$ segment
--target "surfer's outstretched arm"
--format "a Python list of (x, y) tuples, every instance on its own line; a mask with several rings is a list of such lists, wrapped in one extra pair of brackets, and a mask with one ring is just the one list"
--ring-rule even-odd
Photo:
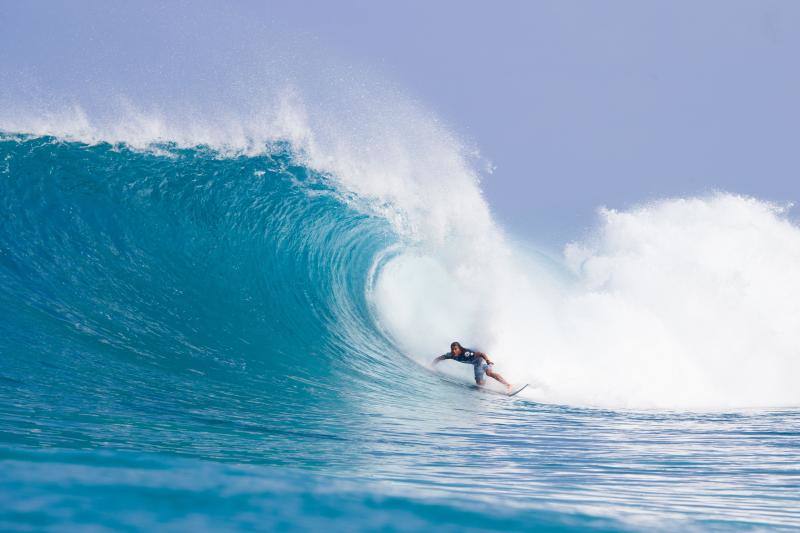
[(441, 361), (449, 358), (449, 354), (444, 354), (439, 356), (433, 360), (432, 365), (435, 365)]

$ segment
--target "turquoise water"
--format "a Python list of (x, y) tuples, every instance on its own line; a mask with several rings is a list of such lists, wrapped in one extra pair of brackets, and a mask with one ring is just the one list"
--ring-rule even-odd
[(721, 412), (635, 411), (580, 408), (486, 394), (445, 381), (414, 363), (383, 329), (369, 296), (389, 251), (406, 245), (386, 219), (364, 210), (328, 177), (297, 162), (288, 145), (276, 145), (262, 155), (222, 157), (210, 149), (167, 146), (140, 152), (121, 145), (72, 143), (49, 137), (7, 135), (0, 140), (0, 528), (4, 530), (50, 528), (283, 528), (507, 530), (747, 529), (800, 528), (800, 412), (796, 409)]

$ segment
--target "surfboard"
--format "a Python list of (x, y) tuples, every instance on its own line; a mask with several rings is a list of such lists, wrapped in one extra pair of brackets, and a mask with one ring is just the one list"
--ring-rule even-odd
[(473, 385), (467, 385), (468, 387), (478, 391), (488, 393), (512, 397), (510, 396), (514, 396), (529, 386), (529, 384), (525, 384), (517, 387), (510, 392), (500, 391), (489, 388), (485, 386)]
[(526, 383), (515, 388), (510, 392), (495, 390), (489, 387), (466, 383), (460, 380), (455, 379), (448, 375), (431, 367), (424, 367), (429, 371), (436, 375), (441, 379), (452, 384), (487, 393), (496, 394), (509, 397), (514, 396), (530, 385)]
[(525, 384), (520, 387), (517, 388), (511, 392), (506, 395), (510, 396), (514, 396), (529, 386), (529, 384)]
[(513, 389), (509, 392), (501, 391), (490, 388), (484, 385), (466, 385), (466, 387), (480, 392), (484, 392), (488, 394), (498, 394), (501, 396), (513, 396), (523, 391), (528, 385), (528, 383), (525, 384)]

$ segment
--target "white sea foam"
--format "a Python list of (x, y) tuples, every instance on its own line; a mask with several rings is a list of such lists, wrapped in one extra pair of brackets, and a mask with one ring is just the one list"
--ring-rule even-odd
[(419, 354), (430, 344), (444, 352), (451, 337), (482, 345), (510, 378), (536, 384), (530, 395), (543, 401), (585, 405), (639, 408), (699, 408), (704, 409), (800, 405), (800, 302), (800, 229), (786, 218), (785, 209), (754, 199), (725, 193), (702, 198), (664, 200), (627, 211), (602, 210), (600, 225), (590, 237), (565, 247), (564, 264), (575, 276), (569, 281), (515, 254), (471, 272), (469, 255), (457, 268), (421, 255), (409, 254), (387, 266), (376, 293), (387, 324)]
[(187, 146), (207, 145), (224, 154), (254, 154), (276, 141), (289, 141), (309, 166), (330, 173), (342, 187), (392, 222), (406, 247), (382, 268), (371, 295), (382, 325), (410, 356), (424, 363), (445, 350), (453, 338), (486, 350), (510, 379), (535, 383), (531, 396), (542, 401), (619, 407), (708, 408), (800, 405), (800, 260), (800, 228), (789, 221), (783, 209), (756, 199), (721, 193), (704, 198), (664, 200), (626, 211), (603, 210), (595, 233), (566, 247), (558, 268), (510, 242), (493, 221), (479, 188), (473, 151), (426, 111), (388, 86), (348, 80), (331, 82), (325, 95), (290, 85), (264, 89), (234, 103), (208, 106), (175, 100), (164, 104), (119, 97), (102, 109), (75, 101), (62, 106), (5, 105), (0, 113), (0, 130), (48, 135), (87, 142), (123, 142), (142, 149), (165, 143)]

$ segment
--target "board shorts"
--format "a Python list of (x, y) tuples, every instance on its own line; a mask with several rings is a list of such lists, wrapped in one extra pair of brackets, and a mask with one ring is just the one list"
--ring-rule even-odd
[(476, 382), (483, 382), (485, 379), (485, 375), (487, 370), (491, 370), (493, 368), (493, 364), (488, 364), (483, 360), (481, 358), (480, 362), (476, 362), (474, 365), (474, 374)]

